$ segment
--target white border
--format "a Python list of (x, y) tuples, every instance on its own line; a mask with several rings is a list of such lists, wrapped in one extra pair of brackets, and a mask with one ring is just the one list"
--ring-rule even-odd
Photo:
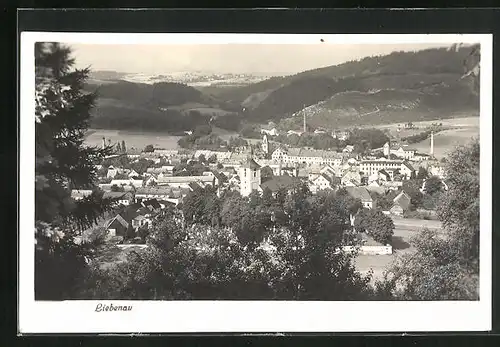
[[(168, 332), (374, 332), (409, 331), (491, 331), (491, 312), (492, 170), (492, 34), (407, 35), (393, 34), (376, 35), (268, 34), (135, 34), (22, 32), (21, 37), (20, 171), (19, 302), (19, 333), (145, 333)], [(214, 301), (165, 301), (161, 302), (145, 301), (90, 301), (34, 302), (34, 241), (33, 237), (34, 205), (34, 43), (38, 41), (51, 41), (71, 43), (106, 44), (225, 44), (229, 43), (248, 44), (358, 44), (481, 43), (480, 118), (480, 139), (481, 143), (480, 162), (480, 228), (480, 302), (352, 302)], [(132, 304), (134, 309), (129, 312), (94, 312), (97, 303)]]

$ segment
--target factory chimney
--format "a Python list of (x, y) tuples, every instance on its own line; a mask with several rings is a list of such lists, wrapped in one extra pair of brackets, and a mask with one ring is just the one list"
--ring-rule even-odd
[(306, 119), (306, 115), (304, 111), (303, 116), (303, 132), (305, 133), (307, 132)]
[(430, 156), (433, 157), (434, 155), (434, 136), (433, 131), (431, 131), (430, 148)]

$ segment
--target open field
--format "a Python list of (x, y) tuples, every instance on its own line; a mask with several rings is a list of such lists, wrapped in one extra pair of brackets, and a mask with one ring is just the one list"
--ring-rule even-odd
[(373, 271), (372, 283), (383, 278), (383, 273), (393, 261), (397, 255), (414, 251), (414, 249), (410, 243), (410, 239), (413, 235), (417, 234), (420, 229), (427, 228), (437, 230), (441, 229), (441, 223), (438, 221), (414, 219), (398, 219), (394, 218), (395, 229), (393, 239), (393, 255), (359, 255), (356, 259), (355, 263), (357, 268), (361, 273), (366, 274), (371, 270)]
[[(480, 117), (464, 117), (458, 118), (418, 122), (414, 122), (415, 129), (402, 129), (398, 132), (398, 125), (404, 126), (402, 123), (396, 123), (387, 125), (373, 126), (376, 128), (387, 130), (396, 138), (404, 137), (421, 133), (427, 127), (435, 123), (441, 123), (445, 130), (434, 135), (434, 155), (438, 158), (444, 157), (458, 145), (462, 145), (467, 143), (474, 137), (479, 137), (479, 131)], [(430, 149), (430, 138), (423, 141), (408, 145), (423, 153), (429, 153)]]
[[(464, 145), (471, 141), (472, 138), (479, 138), (479, 127), (477, 128), (460, 128), (447, 130), (437, 133), (434, 137), (434, 155), (438, 158), (444, 157), (458, 145)], [(418, 143), (410, 145), (417, 150), (425, 153), (429, 151), (430, 145), (430, 139), (428, 139)]]
[[(169, 149), (175, 149), (179, 147), (177, 143), (181, 136), (175, 136), (164, 133), (142, 132), (137, 132), (117, 130), (94, 129), (90, 129), (85, 140), (86, 145), (100, 146), (102, 143), (102, 138), (105, 137), (107, 142), (109, 138), (112, 144), (123, 141), (125, 141), (127, 148), (132, 149), (132, 148), (141, 149), (150, 144), (151, 144), (155, 147)], [(220, 131), (215, 128), (213, 132), (219, 135), (223, 140), (227, 140), (232, 136), (236, 136), (238, 135), (221, 129)]]
[[(434, 123), (441, 123), (445, 127), (473, 128), (479, 128), (480, 121), (480, 117), (458, 117), (460, 118), (443, 119), (439, 119), (428, 121), (417, 122), (413, 122), (413, 125), (418, 128), (424, 128), (433, 124)], [(371, 127), (382, 129), (397, 130), (398, 126), (399, 125), (403, 126), (405, 124), (399, 123), (395, 123), (391, 124), (384, 124), (380, 125), (370, 126)]]

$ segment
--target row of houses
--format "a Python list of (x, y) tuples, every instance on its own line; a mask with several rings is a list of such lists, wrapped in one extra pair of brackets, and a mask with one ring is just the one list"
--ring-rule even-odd
[(283, 163), (286, 165), (301, 164), (310, 165), (324, 165), (328, 164), (336, 166), (340, 166), (344, 158), (342, 154), (334, 151), (319, 150), (300, 148), (291, 148), (279, 147), (272, 153), (271, 157), (274, 162)]
[[(316, 128), (313, 133), (317, 135), (322, 134), (330, 134), (334, 138), (344, 141), (349, 138), (349, 131), (332, 131), (330, 132), (325, 129)], [(270, 124), (265, 126), (260, 129), (260, 133), (263, 135), (276, 136), (280, 135), (281, 133), (274, 124)], [(305, 133), (304, 131), (296, 130), (288, 130), (286, 133), (287, 136), (295, 135), (300, 136)]]

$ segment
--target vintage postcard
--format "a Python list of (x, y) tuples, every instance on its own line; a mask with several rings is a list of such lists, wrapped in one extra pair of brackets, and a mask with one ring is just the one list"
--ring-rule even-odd
[(21, 33), (19, 297), (19, 329), (20, 333), (305, 332), (483, 331), (491, 329), (492, 35), (461, 34), (431, 35), (154, 34), (25, 32)]

